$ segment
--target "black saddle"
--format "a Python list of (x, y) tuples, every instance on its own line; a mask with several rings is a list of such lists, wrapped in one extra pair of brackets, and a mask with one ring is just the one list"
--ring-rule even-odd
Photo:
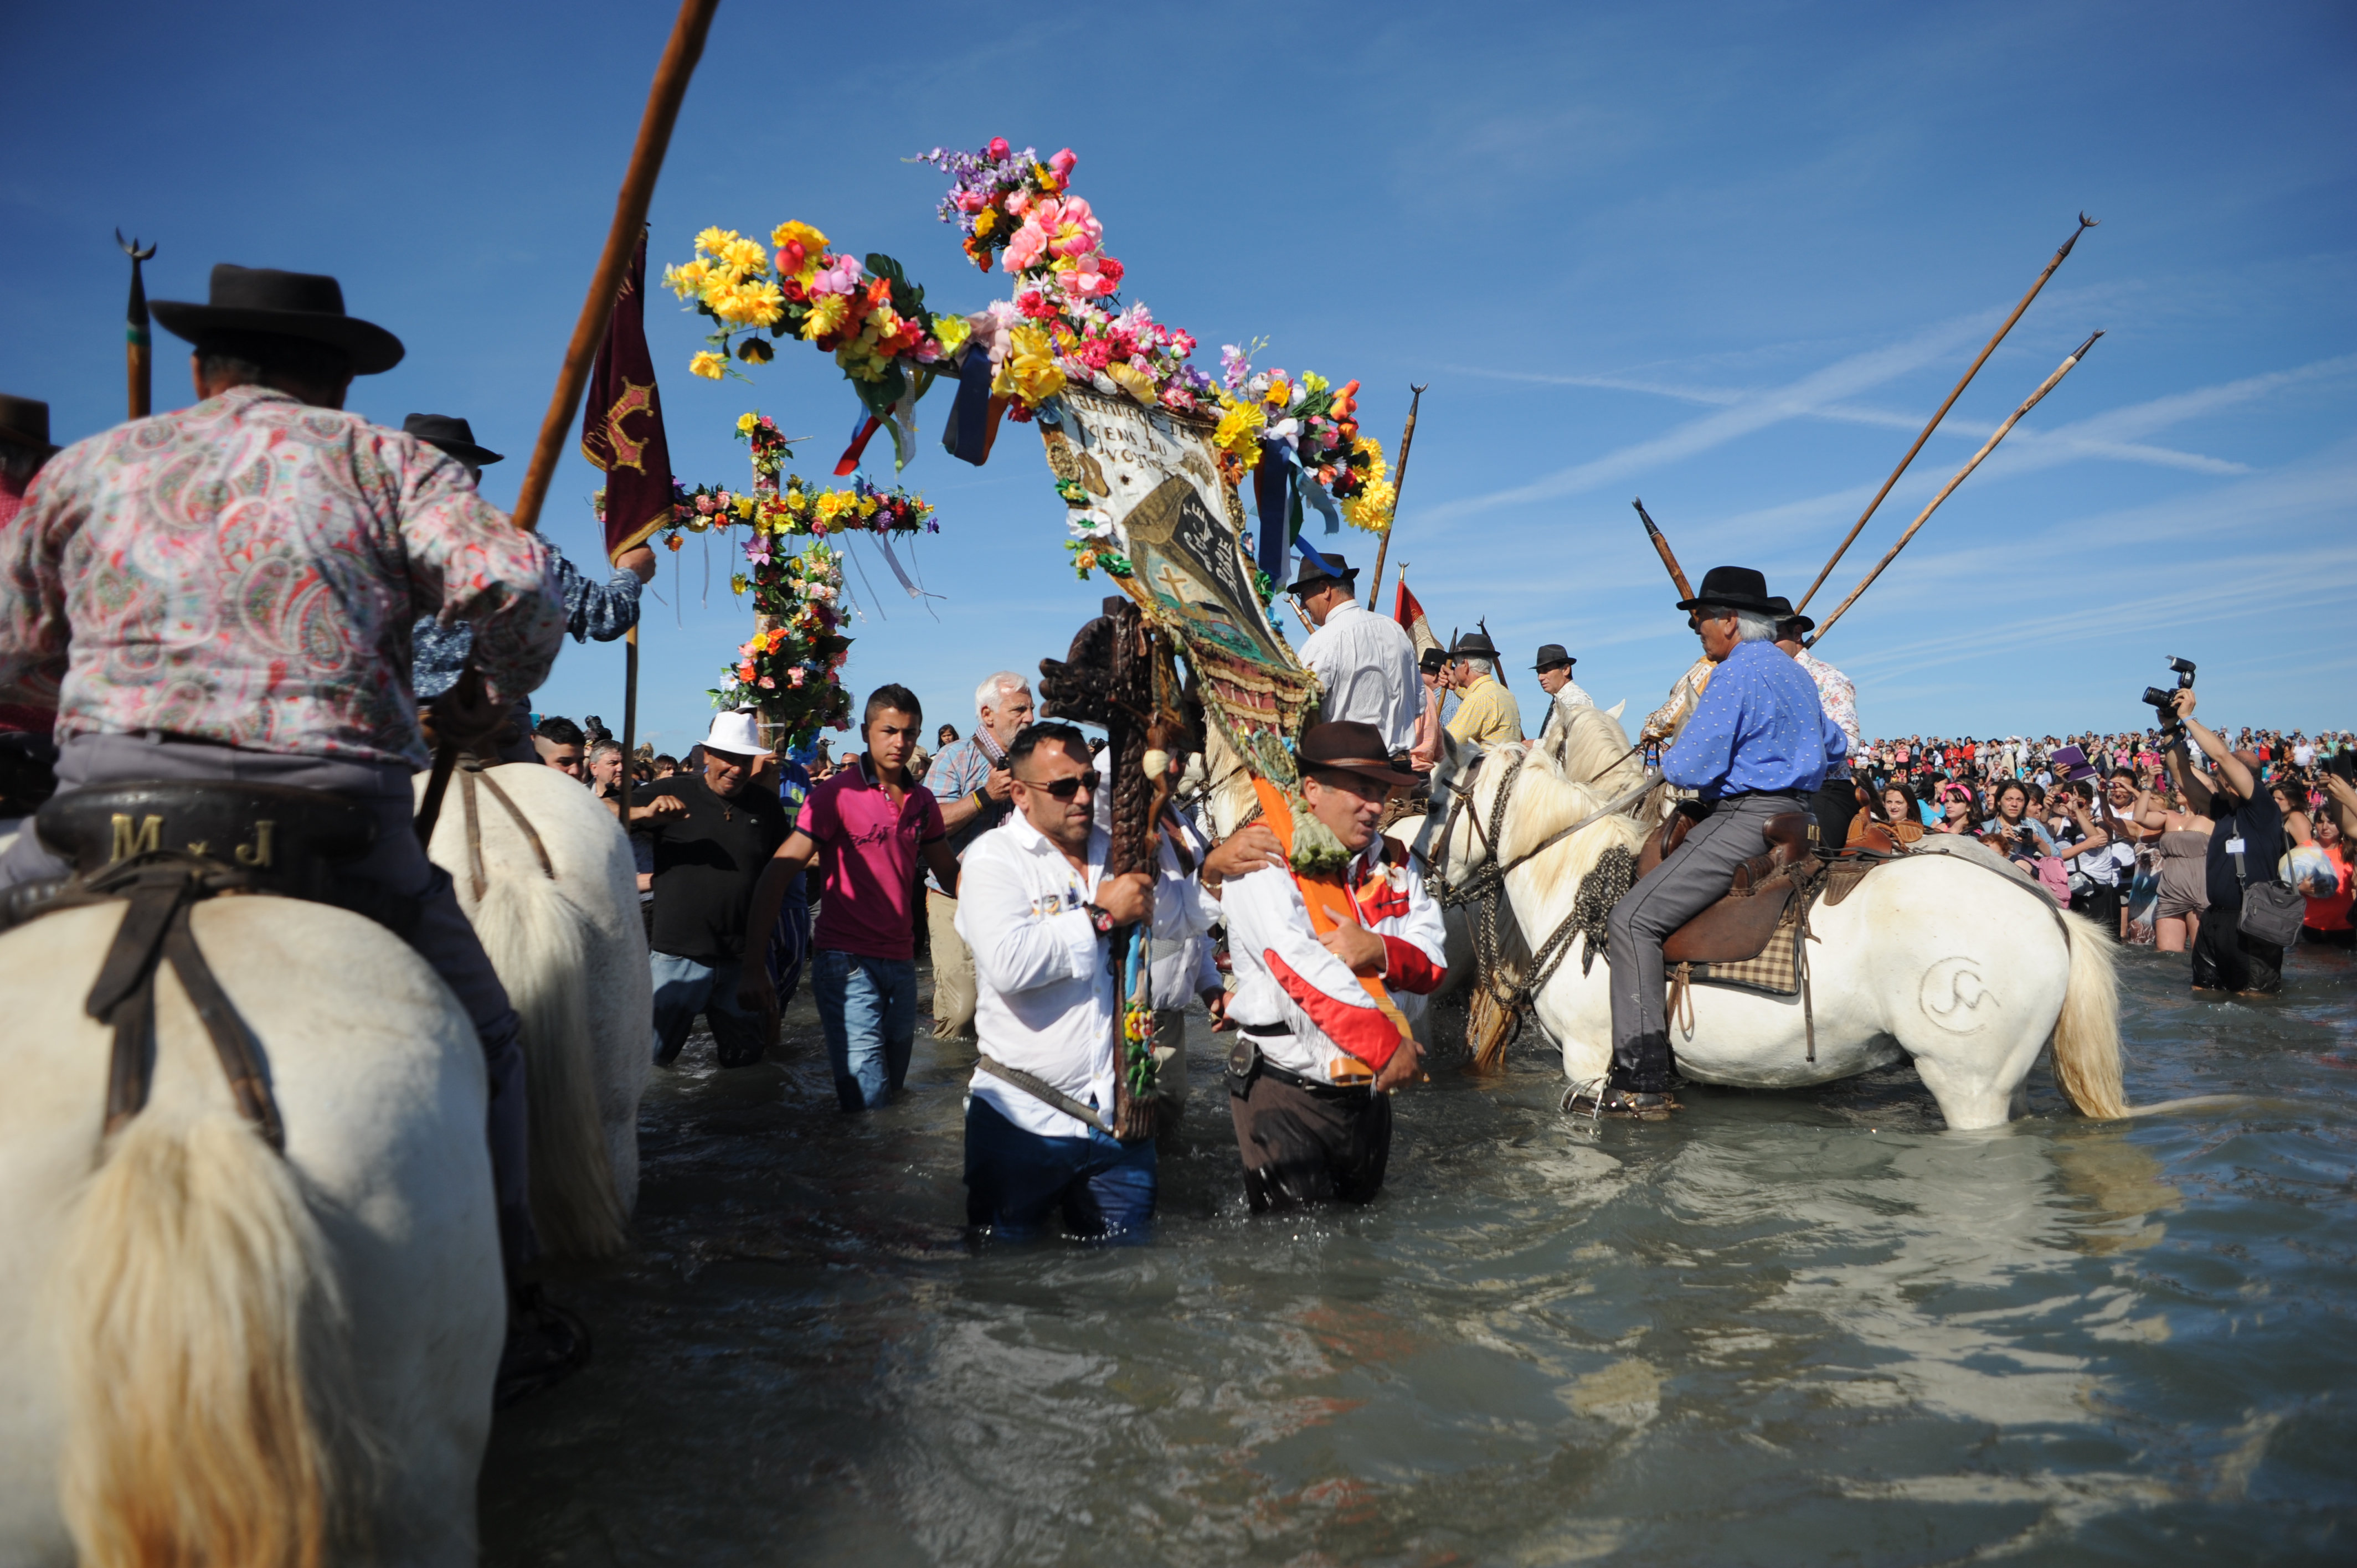
[(375, 819), (366, 806), (331, 794), (286, 786), (216, 781), (135, 781), (78, 789), (52, 798), (39, 808), (33, 823), (43, 845), (66, 861), (75, 875), (87, 878), (146, 855), (165, 854), (213, 863), (239, 889), (339, 903), (334, 868), (363, 857), (376, 843)]

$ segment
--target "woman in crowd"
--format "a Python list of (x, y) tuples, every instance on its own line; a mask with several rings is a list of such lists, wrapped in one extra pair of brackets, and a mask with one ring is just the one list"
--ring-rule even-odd
[(1940, 785), (1935, 798), (1937, 813), (1929, 831), (1943, 834), (1966, 835), (1972, 833), (1973, 800), (1971, 789), (1960, 784), (1950, 783)]
[(2136, 821), (2139, 827), (2158, 835), (2157, 846), (2159, 859), (2158, 895), (2154, 908), (2157, 947), (2162, 951), (2188, 951), (2207, 906), (2207, 854), (2215, 822), (2205, 815), (2179, 808), (2172, 796), (2148, 793), (2140, 803)]
[(2305, 943), (2357, 949), (2357, 928), (2352, 928), (2352, 865), (2349, 845), (2342, 840), (2335, 815), (2329, 811), (2318, 815), (2313, 823), (2313, 844), (2330, 863), (2336, 879), (2332, 892), (2320, 896), (2309, 893), (2300, 940)]
[[(1881, 789), (1880, 799), (1893, 835), (1900, 844), (1911, 844), (1922, 839), (1924, 830), (1918, 820), (1917, 804), (1911, 791), (1903, 781), (1892, 779)], [(1853, 845), (1859, 843), (1866, 829), (1873, 825), (1874, 820), (1868, 813), (1861, 811), (1852, 818), (1846, 841)]]

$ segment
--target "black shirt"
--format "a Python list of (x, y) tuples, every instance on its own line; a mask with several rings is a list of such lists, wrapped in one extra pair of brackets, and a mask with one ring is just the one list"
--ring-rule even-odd
[[(2206, 880), (2211, 908), (2240, 910), (2243, 903), (2242, 880), (2237, 877), (2234, 856), (2224, 846), (2238, 835), (2244, 842), (2243, 862), (2245, 877), (2252, 883), (2278, 881), (2277, 865), (2285, 851), (2285, 822), (2271, 790), (2264, 782), (2257, 785), (2257, 800), (2240, 805), (2226, 815), (2213, 815), (2214, 826), (2208, 854)], [(2235, 798), (2221, 791), (2212, 801), (2212, 813), (2218, 812)]]
[(643, 800), (670, 794), (687, 802), (685, 815), (651, 819), (639, 826), (654, 843), (653, 950), (710, 964), (738, 961), (744, 955), (746, 923), (756, 882), (791, 829), (782, 803), (773, 793), (748, 785), (731, 800), (718, 797), (699, 774), (669, 779), (650, 786)]

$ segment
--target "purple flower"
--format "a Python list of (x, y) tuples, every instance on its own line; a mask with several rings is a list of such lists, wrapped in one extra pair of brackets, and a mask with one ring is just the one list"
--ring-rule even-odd
[(758, 565), (766, 565), (772, 562), (769, 535), (757, 533), (744, 543), (744, 554), (748, 563)]

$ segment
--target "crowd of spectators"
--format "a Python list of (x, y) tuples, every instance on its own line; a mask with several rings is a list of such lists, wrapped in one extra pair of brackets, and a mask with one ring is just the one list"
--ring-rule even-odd
[[(2154, 730), (1992, 738), (1907, 736), (1866, 741), (1859, 768), (1904, 841), (1930, 833), (1971, 834), (2017, 862), (2062, 900), (2118, 931), (2122, 940), (2180, 952), (2193, 949), (2212, 902), (2208, 862), (2220, 819), (2212, 815), (2222, 764)], [(2348, 731), (2286, 732), (2246, 727), (2217, 735), (2222, 749), (2242, 760), (2280, 822), (2281, 853), (2264, 855), (2255, 835), (2244, 865), (2257, 860), (2307, 898), (2301, 941), (2348, 948), (2352, 944), (2351, 834), (2357, 827), (2357, 736)]]

